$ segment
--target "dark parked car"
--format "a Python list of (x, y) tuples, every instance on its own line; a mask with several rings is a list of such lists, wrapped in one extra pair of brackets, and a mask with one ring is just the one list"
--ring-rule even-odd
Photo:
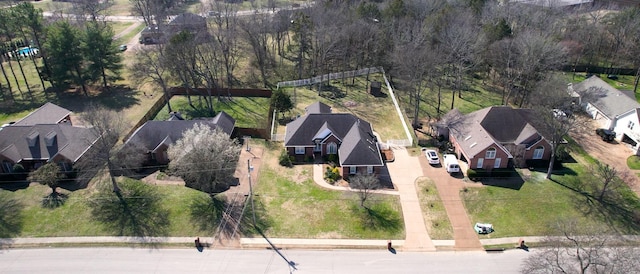
[(616, 136), (616, 133), (613, 131), (608, 129), (600, 128), (598, 129), (596, 129), (596, 134), (600, 136), (601, 137), (603, 141), (605, 141), (609, 142), (614, 140)]

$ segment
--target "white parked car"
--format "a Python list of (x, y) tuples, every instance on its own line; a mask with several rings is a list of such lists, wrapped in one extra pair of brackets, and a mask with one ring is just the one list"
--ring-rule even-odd
[(430, 165), (436, 165), (440, 164), (440, 160), (438, 155), (436, 151), (435, 150), (431, 150), (428, 149), (424, 150), (425, 157), (426, 157)]

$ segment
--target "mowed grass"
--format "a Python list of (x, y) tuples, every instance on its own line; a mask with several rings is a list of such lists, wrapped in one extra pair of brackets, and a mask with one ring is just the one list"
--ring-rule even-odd
[(366, 210), (359, 205), (360, 201), (357, 193), (329, 190), (320, 187), (312, 181), (312, 165), (300, 165), (289, 168), (279, 166), (275, 160), (279, 154), (281, 146), (268, 152), (264, 159), (255, 188), (256, 200), (263, 206), (269, 225), (266, 234), (271, 237), (302, 238), (326, 238), (339, 239), (343, 238), (366, 239), (404, 239), (404, 225), (402, 219), (399, 197), (387, 195), (374, 195), (366, 202), (372, 213), (367, 215)]
[(435, 240), (449, 240), (453, 239), (453, 229), (445, 209), (434, 182), (430, 179), (426, 178), (421, 178), (416, 183), (416, 188), (423, 216), (427, 230), (431, 238)]
[[(346, 80), (347, 85), (343, 85), (342, 81), (334, 80), (331, 83), (333, 89), (338, 91), (341, 95), (332, 97), (332, 92), (323, 91), (319, 96), (318, 91), (309, 89), (305, 87), (287, 88), (285, 90), (291, 97), (294, 102), (295, 108), (289, 113), (285, 113), (285, 116), (294, 117), (305, 114), (304, 109), (309, 105), (318, 101), (329, 105), (334, 113), (350, 113), (372, 124), (373, 130), (379, 134), (384, 141), (392, 139), (408, 139), (392, 100), (384, 84), (381, 74), (370, 75), (370, 81), (378, 81), (383, 83), (382, 92), (386, 93), (386, 97), (375, 97), (367, 92), (366, 85), (367, 85), (365, 76), (356, 77), (355, 84), (352, 85), (352, 77)], [(280, 134), (284, 134), (285, 130), (284, 123), (276, 130)], [(282, 114), (278, 114), (279, 119)]]
[(627, 158), (627, 164), (630, 169), (635, 170), (640, 170), (640, 156), (633, 155)]
[[(257, 128), (266, 128), (268, 124), (269, 98), (241, 97), (234, 97), (230, 100), (224, 99), (219, 101), (213, 97), (213, 108), (216, 114), (220, 111), (224, 111), (236, 120), (236, 127)], [(189, 105), (188, 100), (186, 96), (173, 96), (170, 102), (173, 111), (180, 112), (185, 119), (192, 119), (200, 117), (210, 117), (211, 115), (206, 107), (205, 101), (196, 96), (192, 96), (193, 107)], [(165, 106), (153, 120), (166, 120), (169, 116), (168, 108)]]
[[(551, 235), (558, 232), (551, 229), (553, 225), (562, 220), (574, 220), (582, 227), (608, 227), (625, 233), (636, 234), (640, 233), (638, 225), (622, 214), (612, 213), (612, 205), (602, 204), (585, 195), (576, 184), (581, 184), (577, 175), (587, 172), (580, 163), (565, 163), (565, 168), (554, 173), (551, 180), (546, 180), (544, 172), (533, 171), (530, 180), (526, 181), (519, 190), (493, 186), (487, 186), (480, 188), (467, 188), (461, 194), (470, 217), (472, 223), (479, 222), (490, 223), (494, 224), (495, 232), (488, 235), (481, 235), (480, 238), (495, 238), (515, 236), (528, 236)], [(636, 197), (628, 187), (624, 186), (616, 191), (621, 195), (624, 205), (620, 204), (621, 208), (640, 210)]]
[[(59, 188), (59, 192), (69, 195), (65, 204), (60, 207), (52, 209), (41, 207), (41, 199), (52, 192), (49, 187), (36, 184), (32, 184), (28, 188), (10, 192), (10, 197), (14, 197), (25, 206), (22, 212), (23, 222), (23, 227), (18, 237), (54, 237), (77, 236), (117, 236), (116, 232), (106, 230), (101, 224), (93, 220), (89, 203), (93, 190), (89, 188), (70, 192)], [(161, 206), (168, 210), (170, 223), (169, 228), (169, 236), (187, 236), (212, 235), (214, 231), (200, 231), (190, 218), (190, 204), (196, 197), (207, 194), (182, 186), (166, 185), (168, 186), (153, 186), (162, 196)]]

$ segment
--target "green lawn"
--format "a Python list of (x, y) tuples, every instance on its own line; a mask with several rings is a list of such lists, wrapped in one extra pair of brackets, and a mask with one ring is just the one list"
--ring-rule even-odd
[(627, 158), (627, 164), (631, 170), (640, 170), (640, 157), (635, 155), (633, 155)]
[(553, 181), (544, 179), (544, 172), (533, 171), (531, 179), (525, 182), (519, 190), (504, 187), (492, 186), (487, 186), (480, 188), (468, 188), (461, 193), (472, 223), (479, 222), (492, 223), (496, 231), (480, 238), (494, 238), (515, 236), (546, 235), (553, 232), (549, 229), (556, 221), (564, 219), (574, 219), (583, 227), (595, 226), (599, 227), (610, 226), (617, 230), (626, 233), (636, 234), (640, 233), (640, 228), (633, 218), (633, 212), (640, 212), (640, 202), (627, 186), (621, 187), (618, 191), (621, 197), (616, 204), (603, 204), (586, 195), (585, 188), (578, 175), (585, 173), (584, 167), (579, 163), (565, 163), (565, 168), (552, 176)]
[(278, 155), (282, 146), (274, 145), (274, 148), (263, 156), (263, 162), (255, 189), (256, 200), (264, 209), (269, 226), (265, 233), (272, 237), (303, 238), (341, 238), (364, 239), (404, 239), (404, 228), (399, 197), (386, 195), (376, 195), (368, 199), (369, 214), (359, 204), (359, 199), (357, 193), (327, 190), (320, 187), (312, 181), (312, 165), (301, 165), (290, 168), (278, 166), (276, 161), (269, 160)]
[[(215, 98), (213, 99), (214, 105), (213, 107), (215, 112), (224, 111), (236, 120), (236, 127), (259, 128), (266, 128), (268, 124), (269, 98), (239, 97), (235, 97), (230, 101), (224, 99), (219, 101)], [(192, 101), (195, 108), (189, 105), (188, 100), (186, 96), (173, 96), (170, 102), (173, 111), (177, 111), (181, 113), (185, 119), (192, 119), (200, 117), (207, 117), (211, 116), (206, 108), (204, 100), (200, 100), (197, 96), (192, 96)], [(166, 120), (169, 116), (167, 107), (164, 107), (153, 120)]]
[[(142, 31), (145, 27), (145, 25), (144, 24), (140, 24), (135, 28), (131, 30), (131, 31), (117, 39), (114, 43), (114, 44), (118, 45), (122, 44), (126, 44), (135, 36)], [(113, 32), (116, 34), (118, 34), (118, 32)], [(125, 63), (127, 62), (122, 62)]]
[(418, 196), (427, 229), (431, 238), (435, 240), (449, 240), (453, 239), (453, 230), (447, 214), (434, 183), (431, 179), (423, 178), (417, 181), (416, 189), (418, 190)]
[[(324, 91), (319, 96), (317, 91), (308, 89), (306, 87), (286, 88), (286, 92), (290, 95), (295, 106), (291, 113), (285, 113), (285, 116), (294, 117), (298, 115), (303, 115), (305, 107), (315, 102), (319, 101), (332, 107), (333, 113), (351, 113), (362, 119), (371, 123), (374, 131), (378, 133), (384, 141), (392, 139), (406, 139), (407, 137), (392, 100), (387, 91), (383, 89), (387, 97), (375, 97), (368, 93), (366, 89), (366, 78), (363, 76), (356, 78), (354, 85), (351, 85), (351, 77), (347, 81), (347, 85), (343, 85), (342, 81), (332, 80), (331, 86), (334, 92)], [(370, 76), (370, 81), (379, 81), (384, 82), (380, 74)], [(284, 124), (281, 122), (277, 132), (284, 134)], [(278, 114), (279, 119), (282, 115)]]
[[(40, 203), (43, 197), (51, 193), (49, 187), (34, 184), (25, 189), (9, 192), (9, 197), (13, 197), (22, 202), (24, 206), (23, 213), (23, 226), (19, 237), (88, 236), (102, 236), (117, 235), (117, 233), (107, 230), (99, 223), (92, 219), (89, 202), (93, 189), (86, 189), (70, 192), (61, 189), (59, 192), (70, 195), (67, 201), (63, 206), (53, 209), (43, 208)], [(162, 196), (162, 206), (169, 211), (169, 236), (186, 236), (211, 235), (214, 231), (200, 231), (190, 218), (190, 203), (194, 198), (206, 194), (183, 186), (153, 186)]]

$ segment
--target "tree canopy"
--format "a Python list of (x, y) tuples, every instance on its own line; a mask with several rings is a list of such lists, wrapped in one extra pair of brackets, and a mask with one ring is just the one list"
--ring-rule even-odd
[(182, 138), (168, 148), (168, 155), (171, 160), (169, 166), (169, 170), (174, 174), (181, 177), (185, 182), (187, 186), (211, 194), (217, 193), (227, 189), (232, 182), (236, 180), (233, 176), (238, 162), (239, 154), (241, 147), (235, 140), (230, 139), (229, 135), (218, 129), (213, 129), (209, 126), (202, 123), (198, 123), (192, 128), (184, 132)]

